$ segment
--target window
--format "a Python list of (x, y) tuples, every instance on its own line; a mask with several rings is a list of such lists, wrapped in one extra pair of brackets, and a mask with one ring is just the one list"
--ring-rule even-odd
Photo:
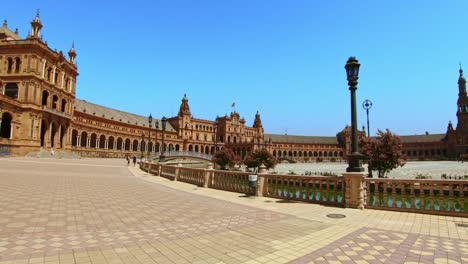
[(21, 62), (20, 58), (16, 58), (15, 61), (15, 73), (19, 73), (20, 72)]
[(8, 58), (7, 61), (7, 73), (12, 73), (13, 67), (13, 60), (12, 58)]
[(10, 138), (11, 136), (11, 127), (12, 117), (9, 113), (5, 112), (6, 113), (3, 113), (1, 122), (0, 127), (0, 137), (3, 138)]
[(16, 83), (8, 83), (5, 88), (5, 96), (7, 96), (11, 98), (16, 99), (18, 98), (18, 88)]

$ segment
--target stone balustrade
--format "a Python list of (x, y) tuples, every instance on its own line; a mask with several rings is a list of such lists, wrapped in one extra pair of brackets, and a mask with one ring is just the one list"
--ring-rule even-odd
[(265, 185), (264, 196), (292, 200), (298, 200), (308, 202), (339, 206), (344, 206), (344, 197), (345, 185), (343, 177), (311, 176), (294, 176), (286, 175), (266, 174), (261, 176), (265, 178)]
[(256, 173), (234, 171), (214, 170), (211, 164), (208, 169), (188, 168), (179, 166), (162, 165), (151, 163), (143, 162), (140, 167), (149, 173), (167, 178), (171, 180), (186, 182), (194, 185), (234, 192), (275, 198), (287, 200), (295, 200), (313, 203), (350, 208), (365, 208), (437, 214), (468, 217), (468, 180), (436, 180), (422, 179), (414, 180), (366, 178), (367, 173), (344, 173), (342, 177), (314, 176), (299, 176), (268, 174), (261, 168), (257, 176), (257, 188), (249, 186), (249, 175)]
[(366, 208), (426, 213), (468, 217), (468, 180), (443, 180), (421, 179), (412, 180), (404, 179), (365, 179), (366, 187)]
[(180, 167), (179, 170), (179, 176), (178, 174), (177, 178), (179, 181), (188, 183), (196, 185), (200, 187), (206, 186), (205, 185), (205, 180), (206, 170), (204, 169), (190, 168)]

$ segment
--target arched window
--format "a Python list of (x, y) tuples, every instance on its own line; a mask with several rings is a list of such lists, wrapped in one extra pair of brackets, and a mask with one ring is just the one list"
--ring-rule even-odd
[(9, 113), (5, 112), (2, 115), (2, 119), (0, 125), (0, 137), (3, 138), (10, 138), (11, 136), (11, 127), (12, 117)]
[(176, 144), (175, 147), (175, 151), (179, 151), (180, 149), (180, 148), (179, 144)]
[(80, 146), (83, 147), (87, 147), (87, 134), (84, 130), (81, 135), (81, 139)]
[(125, 150), (129, 151), (130, 149), (130, 143), (131, 143), (130, 139), (126, 139), (125, 142)]
[(20, 72), (21, 62), (20, 58), (17, 57), (15, 60), (15, 73), (19, 73)]
[(11, 98), (16, 99), (18, 98), (18, 87), (16, 83), (7, 83), (5, 87), (5, 96), (7, 96)]
[(44, 90), (42, 94), (42, 104), (43, 106), (47, 106), (48, 99), (49, 95), (48, 91)]
[(90, 147), (92, 148), (96, 148), (97, 144), (96, 146), (97, 135), (94, 133), (91, 134), (91, 138)]
[(99, 139), (99, 146), (97, 146), (101, 149), (104, 149), (105, 147), (105, 143), (106, 139), (104, 135), (101, 135)]
[(237, 139), (235, 135), (233, 138), (233, 142), (234, 144), (237, 143)]
[(159, 152), (160, 151), (160, 147), (159, 143), (156, 143), (155, 146), (155, 152)]
[(13, 60), (12, 58), (8, 58), (7, 61), (7, 73), (12, 73), (13, 69)]
[(63, 112), (67, 111), (66, 110), (67, 101), (64, 99), (62, 99), (61, 104), (61, 111)]
[(58, 96), (57, 95), (53, 95), (52, 106), (53, 109), (57, 109), (58, 100)]
[(193, 151), (193, 146), (191, 145), (189, 145), (188, 151)]
[(78, 131), (74, 129), (72, 132), (72, 146), (77, 146), (78, 135)]
[(52, 68), (51, 70), (50, 66), (47, 70), (47, 81), (50, 81), (51, 79)]
[(139, 141), (135, 140), (133, 142), (133, 149), (131, 150), (136, 151), (138, 150), (138, 142)]
[(117, 150), (122, 150), (123, 139), (119, 137), (117, 140)]
[(205, 154), (209, 154), (210, 152), (209, 148), (207, 145), (205, 148)]
[(273, 156), (276, 157), (276, 150), (273, 150)]
[(113, 136), (110, 136), (108, 140), (108, 149), (114, 149), (114, 142), (115, 140)]
[(169, 144), (169, 152), (173, 151), (174, 149), (173, 144)]
[(199, 152), (199, 146), (197, 145), (195, 145), (195, 152)]

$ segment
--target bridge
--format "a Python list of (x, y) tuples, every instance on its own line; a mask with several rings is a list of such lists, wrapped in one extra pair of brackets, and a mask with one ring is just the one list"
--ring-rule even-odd
[[(212, 161), (213, 157), (214, 156), (210, 154), (206, 154), (198, 152), (190, 151), (169, 151), (164, 153), (164, 154), (166, 160), (170, 160), (180, 158), (186, 158), (200, 160), (208, 161)], [(156, 154), (151, 155), (151, 159), (159, 159), (160, 157), (160, 153), (156, 153)]]

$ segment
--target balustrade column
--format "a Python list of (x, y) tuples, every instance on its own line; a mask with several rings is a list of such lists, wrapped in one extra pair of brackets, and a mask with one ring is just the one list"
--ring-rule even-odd
[(343, 174), (345, 180), (345, 207), (347, 208), (364, 209), (365, 203), (365, 179), (368, 174), (364, 172), (347, 172)]
[(178, 163), (175, 169), (175, 172), (174, 181), (177, 181), (180, 175), (180, 169), (182, 166), (182, 164), (180, 163)]
[(262, 197), (266, 195), (266, 181), (265, 174), (267, 174), (267, 172), (266, 168), (264, 164), (261, 164), (259, 168), (259, 171), (257, 177), (257, 184), (256, 195), (260, 197)]
[(211, 182), (213, 170), (213, 164), (210, 162), (208, 165), (207, 169), (205, 171), (205, 175), (204, 186), (202, 187), (206, 188), (209, 188), (211, 186)]

